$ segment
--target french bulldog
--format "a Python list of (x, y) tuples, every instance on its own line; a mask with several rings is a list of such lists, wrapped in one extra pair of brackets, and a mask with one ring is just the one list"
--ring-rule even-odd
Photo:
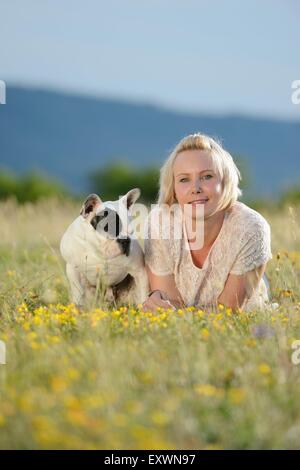
[(60, 248), (62, 256), (66, 262), (66, 272), (70, 285), (72, 301), (80, 307), (85, 307), (94, 301), (99, 285), (104, 291), (104, 300), (117, 303), (121, 302), (138, 304), (143, 303), (147, 296), (149, 287), (147, 274), (145, 268), (143, 251), (134, 235), (131, 225), (132, 220), (131, 213), (132, 206), (140, 196), (140, 190), (136, 188), (131, 190), (118, 200), (102, 202), (99, 196), (95, 194), (89, 195), (83, 204), (80, 214), (69, 226), (61, 239)]

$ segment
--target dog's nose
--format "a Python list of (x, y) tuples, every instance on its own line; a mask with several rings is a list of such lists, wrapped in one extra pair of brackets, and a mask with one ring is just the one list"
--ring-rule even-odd
[(119, 243), (124, 254), (127, 256), (129, 255), (130, 244), (131, 240), (129, 237), (125, 237), (127, 238), (117, 238), (117, 242)]

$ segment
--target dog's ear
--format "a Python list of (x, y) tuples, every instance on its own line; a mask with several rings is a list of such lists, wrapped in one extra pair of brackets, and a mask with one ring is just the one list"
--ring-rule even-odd
[(90, 194), (83, 203), (80, 214), (81, 215), (85, 218), (87, 218), (95, 213), (97, 208), (101, 205), (102, 202), (98, 195), (94, 194)]
[(135, 203), (140, 196), (141, 192), (139, 188), (135, 188), (131, 190), (125, 195), (124, 195), (122, 199), (123, 199), (126, 206), (128, 210), (129, 210), (131, 206)]

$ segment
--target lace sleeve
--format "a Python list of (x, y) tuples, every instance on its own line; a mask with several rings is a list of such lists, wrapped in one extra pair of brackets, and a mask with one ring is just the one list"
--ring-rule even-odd
[(270, 228), (269, 224), (263, 219), (261, 220), (256, 220), (250, 227), (246, 227), (241, 242), (241, 247), (234, 263), (230, 271), (231, 274), (240, 275), (244, 274), (264, 264), (272, 258)]

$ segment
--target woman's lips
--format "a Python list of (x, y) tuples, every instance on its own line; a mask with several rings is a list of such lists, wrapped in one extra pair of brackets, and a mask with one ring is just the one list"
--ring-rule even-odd
[(204, 204), (209, 201), (208, 200), (208, 199), (203, 199), (199, 200), (196, 200), (189, 203), (190, 204), (195, 205), (200, 204)]

